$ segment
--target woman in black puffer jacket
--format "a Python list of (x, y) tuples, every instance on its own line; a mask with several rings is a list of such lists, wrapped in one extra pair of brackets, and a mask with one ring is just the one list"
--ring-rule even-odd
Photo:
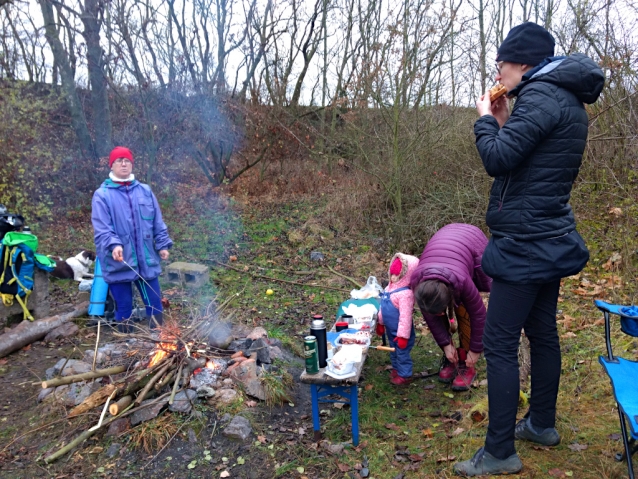
[[(482, 257), (482, 268), (493, 280), (483, 339), (487, 368), (490, 419), (485, 444), (472, 459), (455, 465), (456, 472), (467, 476), (516, 473), (523, 467), (513, 443), (515, 438), (550, 446), (558, 444), (561, 439), (555, 427), (556, 405), (561, 369), (560, 345), (556, 325), (556, 310), (561, 278), (578, 273), (585, 265), (590, 255), (576, 228), (573, 212), (569, 204), (570, 193), (580, 167), (588, 133), (588, 117), (583, 104), (596, 102), (604, 86), (604, 75), (595, 62), (580, 53), (565, 57), (554, 57), (554, 41), (549, 31), (529, 21), (512, 29), (498, 51), (496, 80), (501, 82), (516, 101), (510, 115), (508, 100), (504, 96), (491, 103), (487, 94), (476, 103), (480, 117), (475, 124), (476, 145), (487, 173), (495, 178), (491, 191), (486, 220), (492, 235)], [(530, 407), (526, 417), (515, 424), (519, 396), (518, 347), (522, 328), (530, 340), (532, 386)]]

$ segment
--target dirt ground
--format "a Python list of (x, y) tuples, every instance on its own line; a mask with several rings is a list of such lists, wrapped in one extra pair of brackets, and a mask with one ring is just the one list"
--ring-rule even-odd
[[(239, 412), (250, 420), (254, 433), (243, 443), (230, 440), (221, 434), (231, 415), (204, 403), (194, 409), (192, 416), (178, 415), (179, 430), (163, 450), (147, 454), (142, 447), (135, 448), (129, 432), (117, 437), (106, 437), (103, 430), (53, 464), (47, 466), (42, 459), (97, 422), (99, 412), (92, 412), (86, 418), (66, 419), (64, 407), (50, 402), (36, 403), (46, 369), (51, 367), (61, 358), (81, 358), (85, 350), (94, 348), (95, 328), (85, 327), (78, 336), (47, 343), (37, 342), (0, 360), (0, 477), (8, 479), (31, 477), (73, 478), (98, 477), (116, 478), (125, 477), (183, 478), (218, 477), (227, 470), (233, 478), (265, 479), (274, 477), (281, 465), (294, 460), (295, 451), (312, 443), (312, 425), (309, 387), (298, 382), (303, 366), (301, 359), (292, 359), (288, 371), (296, 378), (290, 404), (271, 408), (262, 403), (254, 407), (242, 407)], [(74, 294), (56, 290), (55, 284), (52, 289), (54, 306), (59, 307), (54, 296), (66, 302)], [(312, 477), (320, 477), (320, 472), (307, 470)], [(110, 341), (107, 331), (100, 344)], [(121, 449), (112, 455), (118, 444)], [(162, 414), (176, 415), (166, 411)]]

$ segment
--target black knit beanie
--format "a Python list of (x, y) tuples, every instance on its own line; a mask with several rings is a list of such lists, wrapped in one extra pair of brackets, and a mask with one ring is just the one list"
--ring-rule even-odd
[(535, 66), (542, 62), (546, 57), (554, 56), (554, 50), (555, 42), (553, 36), (544, 28), (532, 22), (526, 22), (511, 29), (506, 38), (498, 49), (496, 60), (530, 65)]

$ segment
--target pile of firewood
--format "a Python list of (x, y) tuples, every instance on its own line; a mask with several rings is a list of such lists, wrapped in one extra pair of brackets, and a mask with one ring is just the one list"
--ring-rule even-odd
[(135, 338), (140, 346), (127, 354), (126, 361), (119, 360), (121, 364), (103, 369), (94, 369), (100, 337), (99, 326), (97, 337), (92, 371), (64, 377), (55, 378), (42, 382), (43, 389), (99, 378), (103, 378), (103, 385), (68, 413), (69, 419), (91, 411), (101, 411), (97, 424), (82, 433), (63, 447), (44, 458), (46, 463), (53, 462), (114, 421), (128, 416), (144, 408), (152, 406), (168, 398), (168, 404), (172, 404), (177, 393), (187, 388), (191, 377), (200, 368), (219, 368), (218, 359), (232, 355), (234, 351), (219, 349), (208, 345), (208, 337), (215, 323), (204, 318), (192, 321), (187, 326), (168, 319), (158, 333), (152, 335), (144, 330), (128, 335), (115, 335), (123, 341)]

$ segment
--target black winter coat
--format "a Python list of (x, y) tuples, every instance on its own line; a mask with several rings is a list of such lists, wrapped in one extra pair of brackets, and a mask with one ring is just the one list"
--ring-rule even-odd
[(483, 256), (482, 269), (494, 279), (512, 283), (544, 283), (577, 273), (585, 266), (589, 256), (586, 246), (577, 231), (574, 216), (569, 201), (571, 190), (580, 167), (588, 133), (588, 116), (582, 103), (595, 103), (604, 85), (604, 74), (595, 62), (581, 53), (566, 57), (553, 57), (526, 73), (519, 85), (507, 95), (517, 97), (511, 116), (501, 129), (492, 115), (482, 116), (475, 124), (476, 145), (487, 173), (495, 179), (491, 190), (486, 220), (492, 236)]

